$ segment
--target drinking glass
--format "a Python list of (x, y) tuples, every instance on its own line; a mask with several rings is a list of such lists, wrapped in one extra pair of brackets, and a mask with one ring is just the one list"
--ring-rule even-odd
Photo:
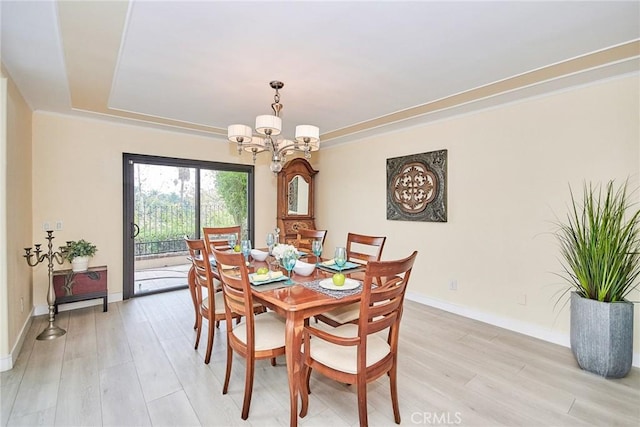
[(269, 249), (269, 255), (272, 255), (273, 246), (275, 245), (275, 237), (274, 233), (268, 233), (266, 237), (266, 243)]
[(228, 240), (228, 241), (230, 248), (231, 249), (233, 250), (237, 243), (237, 235), (234, 233), (233, 233), (229, 235)]
[(251, 242), (250, 240), (242, 240), (241, 243), (241, 250), (245, 258), (246, 263), (247, 262), (248, 266), (251, 266), (251, 263), (249, 261), (249, 257), (252, 249)]
[(346, 252), (346, 248), (344, 247), (337, 247), (335, 248), (334, 259), (335, 263), (341, 272), (343, 268), (347, 261)]
[(292, 252), (288, 252), (283, 255), (282, 260), (283, 265), (286, 270), (287, 270), (288, 274), (288, 279), (285, 283), (285, 284), (290, 285), (294, 283), (291, 278), (291, 272), (293, 269), (295, 265), (297, 260), (297, 255)]
[(322, 242), (319, 240), (313, 240), (312, 245), (312, 251), (316, 257), (316, 269), (318, 266), (320, 257), (322, 253), (323, 248), (322, 246)]

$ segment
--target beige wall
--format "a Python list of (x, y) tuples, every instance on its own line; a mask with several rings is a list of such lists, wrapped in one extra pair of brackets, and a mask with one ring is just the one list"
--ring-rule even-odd
[(3, 337), (0, 349), (0, 357), (7, 357), (13, 352), (14, 361), (19, 350), (16, 346), (22, 331), (28, 323), (33, 305), (33, 295), (31, 283), (32, 273), (22, 256), (24, 252), (23, 248), (32, 245), (31, 213), (32, 209), (31, 138), (32, 112), (11, 79), (9, 77), (7, 82), (6, 137), (6, 151), (2, 154), (6, 156), (6, 182), (0, 188), (6, 201), (6, 246), (1, 249), (6, 254), (6, 284), (7, 298), (6, 302), (7, 316), (7, 323), (3, 322), (0, 333)]
[[(34, 116), (33, 151), (33, 232), (36, 239), (44, 240), (40, 225), (45, 221), (63, 220), (63, 230), (55, 233), (59, 245), (68, 240), (86, 239), (97, 245), (98, 251), (92, 261), (92, 265), (107, 265), (109, 269), (108, 286), (110, 295), (122, 293), (122, 215), (122, 156), (123, 152), (182, 158), (235, 163), (251, 163), (251, 156), (246, 153), (239, 158), (234, 146), (223, 139), (216, 140), (203, 137), (87, 119), (36, 112)], [(256, 238), (259, 239), (275, 226), (276, 204), (276, 179), (269, 170), (267, 159), (262, 155), (256, 167)], [(46, 305), (46, 291), (47, 281), (46, 267), (36, 269), (34, 280), (34, 297), (36, 306)]]
[[(552, 235), (553, 221), (567, 211), (568, 185), (580, 190), (583, 181), (604, 182), (613, 178), (623, 180), (630, 175), (633, 186), (639, 185), (639, 77), (635, 75), (479, 112), (393, 133), (382, 134), (358, 142), (322, 149), (319, 156), (317, 182), (318, 228), (328, 228), (326, 250), (331, 252), (336, 245), (344, 243), (348, 231), (388, 236), (383, 258), (389, 259), (407, 256), (416, 248), (420, 253), (409, 290), (413, 298), (543, 337), (563, 342), (568, 335), (568, 308), (554, 310), (554, 294), (562, 287), (554, 272), (559, 272), (558, 247)], [(386, 158), (448, 149), (448, 223), (386, 221)], [(640, 326), (635, 331), (635, 353), (640, 350)], [(457, 279), (458, 291), (449, 291), (449, 282)], [(636, 326), (638, 322), (638, 309), (636, 305)]]
[[(637, 75), (508, 105), (397, 132), (384, 134), (354, 143), (324, 148), (314, 155), (313, 166), (321, 171), (317, 176), (317, 226), (329, 229), (325, 251), (343, 243), (348, 231), (388, 235), (384, 259), (406, 256), (414, 248), (420, 252), (410, 290), (413, 298), (444, 306), (482, 318), (501, 320), (507, 326), (549, 338), (568, 335), (568, 308), (554, 310), (554, 295), (562, 283), (553, 273), (559, 271), (557, 244), (550, 234), (555, 216), (566, 213), (569, 184), (578, 189), (584, 180), (601, 181), (631, 177), (634, 185), (640, 184), (639, 80)], [(94, 262), (109, 265), (109, 293), (122, 292), (122, 152), (230, 162), (239, 162), (234, 148), (222, 140), (44, 113), (33, 114), (33, 218), (29, 237), (9, 249), (17, 254), (34, 240), (44, 241), (41, 223), (46, 220), (63, 220), (65, 229), (57, 234), (58, 242), (85, 237), (100, 247)], [(448, 223), (417, 223), (385, 220), (386, 158), (448, 148)], [(257, 240), (275, 224), (276, 181), (268, 169), (267, 159), (262, 157), (256, 170)], [(37, 268), (33, 280), (34, 304), (46, 305), (46, 268)], [(635, 330), (635, 353), (640, 347), (640, 327)], [(448, 290), (450, 280), (458, 280), (458, 291)], [(245, 154), (242, 161), (251, 162)]]

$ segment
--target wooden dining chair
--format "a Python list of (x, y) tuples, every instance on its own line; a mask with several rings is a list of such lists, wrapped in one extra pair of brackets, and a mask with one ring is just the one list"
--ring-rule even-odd
[[(390, 261), (372, 261), (367, 264), (364, 280), (360, 308), (361, 315), (357, 324), (347, 324), (334, 328), (319, 329), (310, 325), (305, 326), (303, 332), (304, 352), (304, 366), (301, 396), (302, 400), (300, 416), (304, 417), (307, 413), (309, 401), (311, 372), (315, 371), (342, 383), (357, 385), (357, 395), (360, 427), (367, 426), (367, 384), (387, 373), (390, 377), (390, 390), (395, 423), (399, 424), (401, 420), (398, 401), (397, 384), (397, 361), (399, 330), (405, 294), (417, 253), (415, 250), (408, 258)], [(383, 285), (375, 286), (376, 278), (384, 278)], [(387, 331), (387, 339), (377, 333), (382, 331)]]
[(296, 241), (294, 245), (297, 249), (301, 250), (305, 250), (309, 253), (312, 253), (312, 242), (315, 240), (320, 240), (323, 246), (327, 234), (327, 230), (318, 230), (302, 228), (297, 230), (297, 237)]
[[(212, 252), (213, 248), (220, 250), (234, 249), (229, 247), (229, 238), (231, 235), (235, 235), (237, 244), (239, 245), (241, 240), (241, 225), (236, 226), (222, 227), (203, 227), (203, 238), (207, 245), (207, 250), (209, 254), (210, 262), (214, 259)], [(214, 276), (214, 286), (217, 291), (221, 290), (221, 283)]]
[[(347, 260), (353, 262), (360, 264), (366, 264), (371, 261), (380, 261), (382, 253), (386, 240), (386, 236), (371, 236), (353, 233), (348, 233), (346, 246)], [(316, 316), (315, 318), (334, 327), (344, 324), (356, 322), (360, 315), (359, 305), (356, 303), (345, 306), (342, 306)], [(352, 279), (364, 280), (364, 273), (359, 273), (353, 273), (349, 275)]]
[[(251, 400), (255, 367), (255, 360), (264, 359), (271, 359), (271, 363), (274, 367), (276, 363), (276, 357), (285, 354), (285, 320), (274, 312), (254, 313), (254, 304), (250, 286), (248, 272), (243, 254), (239, 253), (222, 252), (214, 249), (213, 253), (216, 258), (218, 270), (222, 283), (225, 306), (227, 333), (227, 359), (225, 379), (223, 387), (223, 394), (227, 393), (230, 379), (234, 352), (246, 360), (244, 398), (241, 418), (245, 421), (248, 417)], [(234, 326), (232, 321), (235, 315), (243, 315), (243, 320)]]
[(212, 249), (224, 250), (231, 249), (229, 245), (229, 236), (233, 233), (236, 237), (237, 244), (240, 244), (241, 238), (241, 225), (236, 226), (222, 227), (203, 227), (203, 236), (208, 246), (210, 253)]
[[(196, 296), (197, 306), (195, 350), (197, 351), (201, 335), (203, 318), (207, 319), (209, 323), (208, 328), (208, 339), (205, 360), (206, 365), (210, 362), (214, 338), (214, 332), (220, 321), (225, 321), (224, 301), (221, 294), (216, 292), (213, 275), (206, 245), (203, 239), (185, 239), (189, 252), (192, 265), (189, 274), (189, 279), (193, 281), (193, 285)], [(206, 297), (203, 295), (206, 288)]]
[(370, 261), (380, 261), (382, 253), (386, 240), (386, 236), (371, 236), (353, 233), (348, 233), (346, 246), (347, 260), (353, 262), (361, 264), (366, 264)]

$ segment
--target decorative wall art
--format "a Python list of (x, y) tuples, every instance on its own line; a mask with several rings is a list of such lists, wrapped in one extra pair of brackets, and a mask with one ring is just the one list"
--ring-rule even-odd
[(394, 220), (438, 222), (447, 222), (446, 196), (447, 160), (447, 150), (440, 150), (424, 153), (387, 159), (387, 220)]

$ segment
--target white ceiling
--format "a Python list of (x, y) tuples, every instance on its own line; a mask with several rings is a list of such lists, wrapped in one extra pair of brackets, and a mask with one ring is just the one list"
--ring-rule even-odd
[(361, 137), (371, 131), (404, 126), (458, 112), (639, 70), (640, 2), (555, 2), (501, 2), (361, 1), (357, 2), (123, 1), (1, 1), (2, 35), (2, 62), (33, 109), (122, 120), (137, 120), (153, 126), (170, 126), (177, 130), (225, 136), (228, 124), (243, 123), (252, 126), (256, 114), (269, 114), (274, 91), (267, 84), (273, 79), (285, 82), (281, 95), (285, 133), (291, 135), (296, 124), (319, 125), (324, 145)]

